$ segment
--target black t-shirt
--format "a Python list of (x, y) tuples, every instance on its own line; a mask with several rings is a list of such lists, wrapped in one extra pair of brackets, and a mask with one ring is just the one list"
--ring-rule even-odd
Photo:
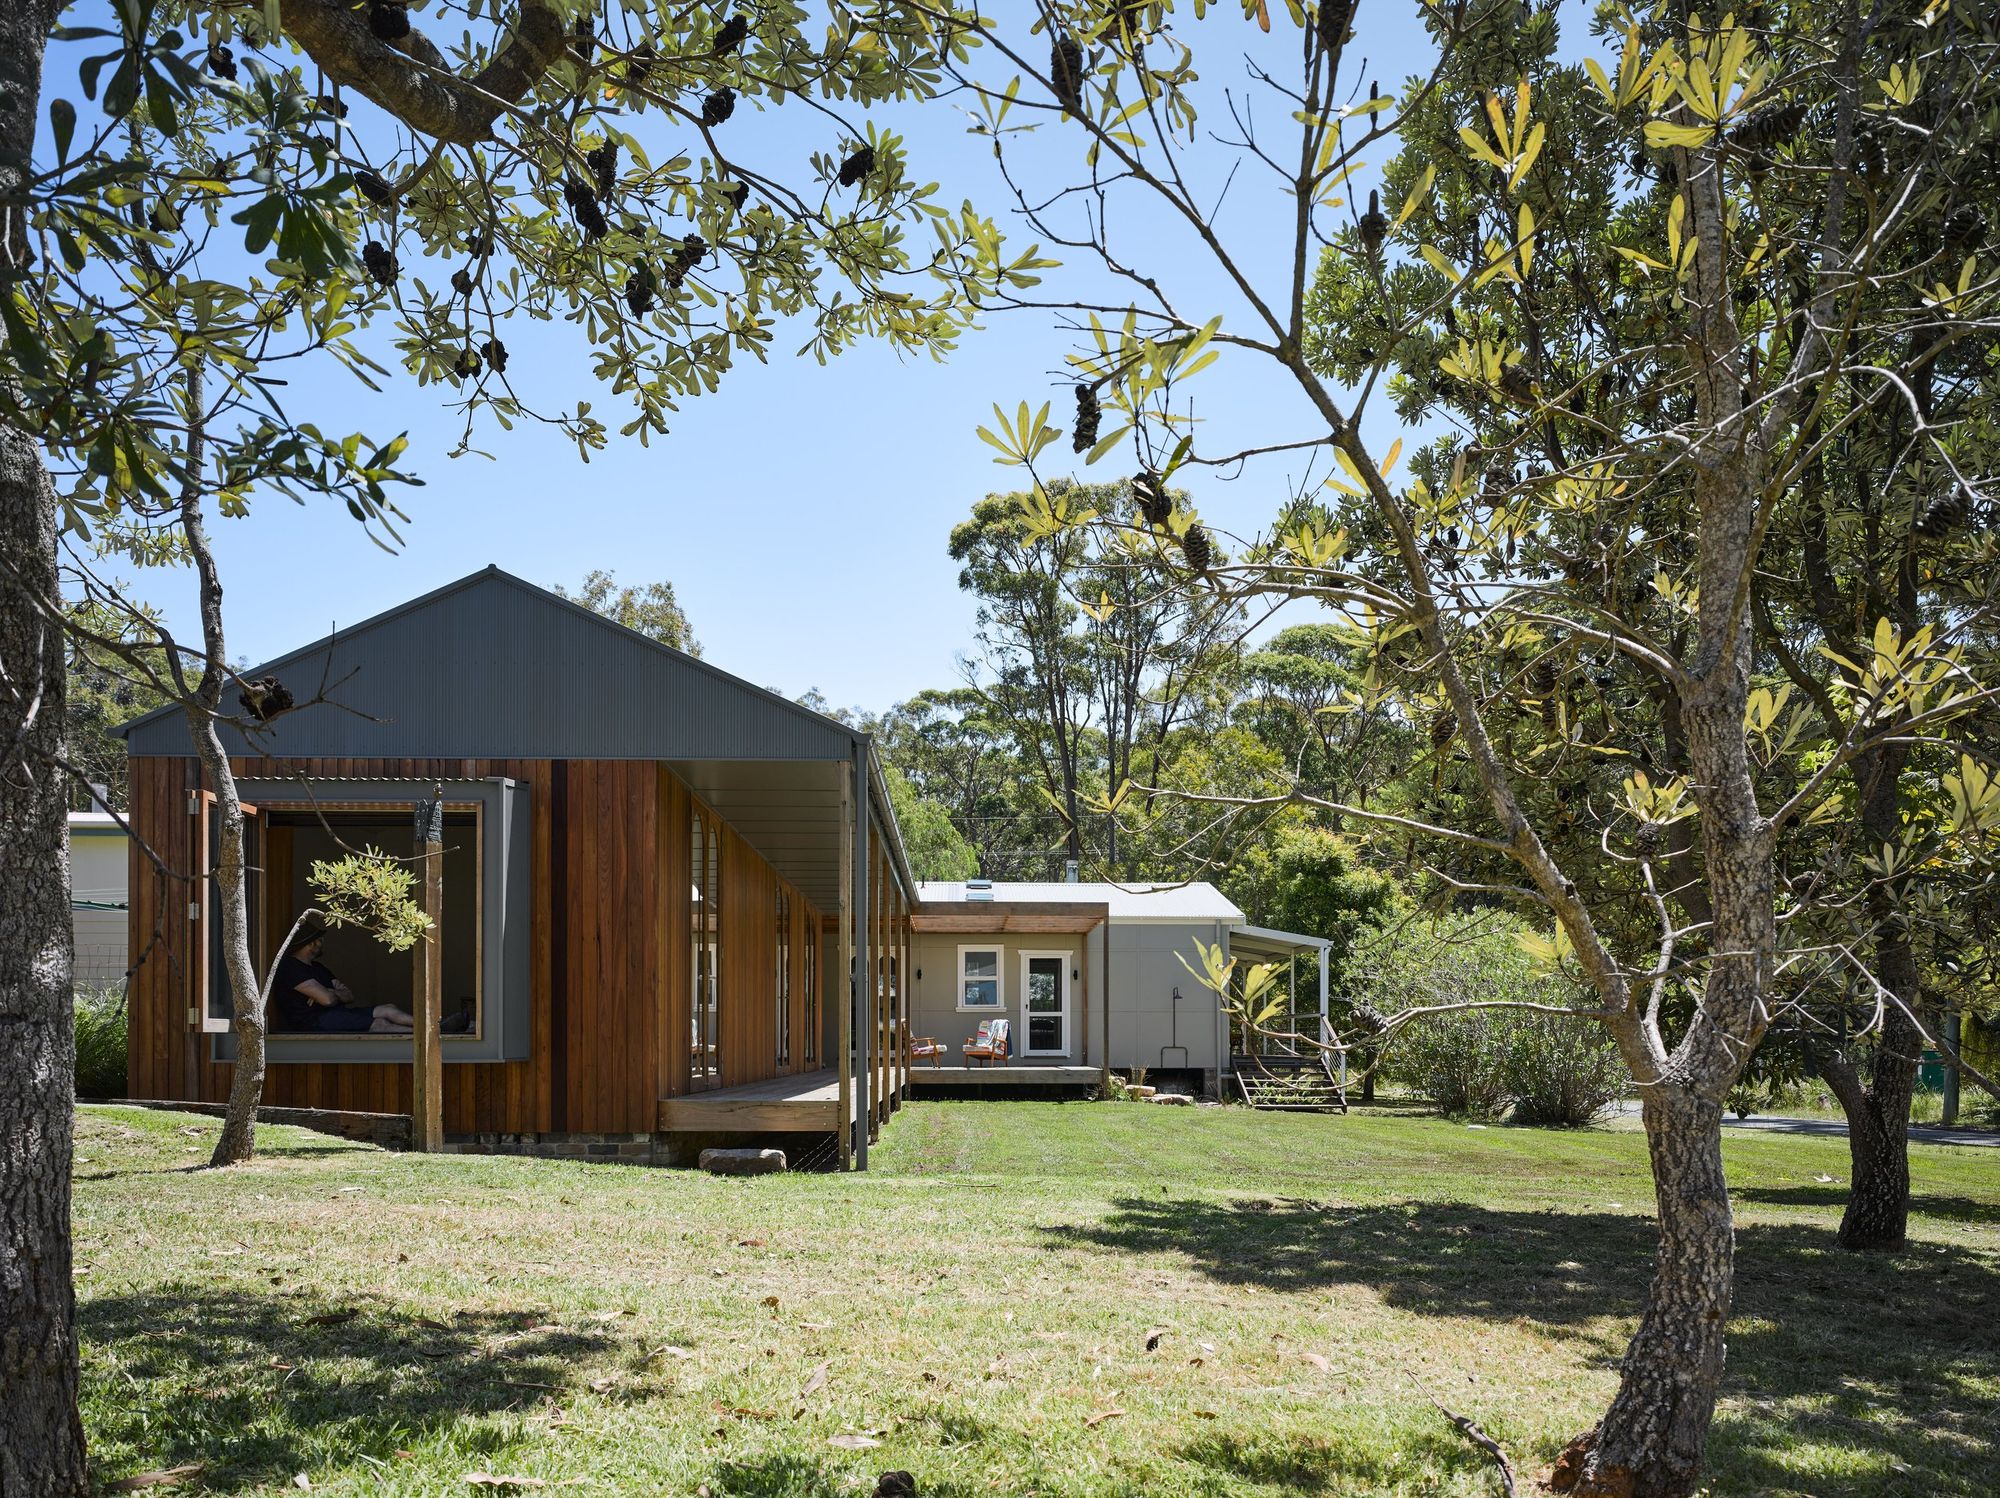
[(316, 982), (330, 991), (335, 980), (331, 970), (317, 961), (309, 964), (288, 953), (280, 962), (273, 983), (273, 1002), (279, 1022), (277, 1029), (289, 1031), (308, 1031), (316, 1028), (316, 1006), (298, 987), (301, 983)]

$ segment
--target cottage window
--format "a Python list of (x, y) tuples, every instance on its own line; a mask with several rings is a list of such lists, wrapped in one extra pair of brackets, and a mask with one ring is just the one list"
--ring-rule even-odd
[[(444, 1058), (447, 1062), (522, 1059), (529, 1053), (530, 830), (526, 786), (509, 778), (444, 782), (443, 906), (437, 937), (442, 946)], [(261, 983), (267, 980), (293, 937), (299, 917), (317, 907), (311, 881), (313, 865), (372, 848), (405, 859), (413, 850), (415, 808), (440, 788), (436, 780), (245, 780), (238, 787), (246, 806), (246, 880), (252, 961)], [(364, 1008), (386, 1003), (412, 1009), (417, 953), (390, 951), (363, 929), (331, 928), (321, 958)], [(401, 1060), (411, 1051), (408, 1033), (302, 1031), (289, 1023), (274, 994), (268, 1015), (268, 1056), (273, 1063)], [(209, 878), (200, 909), (205, 962), (198, 965), (202, 1028), (217, 1031), (216, 1060), (234, 1059), (233, 995), (222, 950), (219, 890)], [(210, 804), (200, 808), (212, 868), (218, 830)]]
[(1001, 953), (997, 947), (964, 946), (959, 949), (958, 1009), (962, 1011), (996, 1011), (1002, 1007), (1000, 971)]

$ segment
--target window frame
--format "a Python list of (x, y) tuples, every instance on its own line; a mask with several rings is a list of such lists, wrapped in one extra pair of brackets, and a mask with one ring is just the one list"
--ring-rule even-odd
[[(466, 1034), (442, 1034), (441, 1056), (447, 1064), (511, 1062), (529, 1059), (532, 1049), (533, 816), (528, 784), (507, 776), (453, 779), (307, 777), (238, 779), (239, 795), (261, 812), (393, 810), (413, 818), (414, 806), (442, 789), (447, 809), (474, 812), (478, 839), (474, 862), (479, 882), (475, 934), (477, 1030)], [(414, 1055), (409, 1034), (331, 1034), (270, 1031), (265, 1038), (269, 1064), (355, 1063), (406, 1064)], [(233, 1028), (214, 1032), (213, 1060), (232, 1063), (237, 1055)]]
[[(989, 943), (962, 944), (958, 947), (957, 980), (954, 992), (954, 1002), (957, 1012), (1003, 1017), (1008, 1011), (1007, 998), (1005, 990), (1005, 954), (1003, 945)], [(966, 960), (968, 955), (975, 952), (992, 954), (995, 970), (990, 980), (983, 976), (973, 981), (993, 981), (996, 1000), (991, 1005), (968, 1004), (964, 1001), (967, 981)]]

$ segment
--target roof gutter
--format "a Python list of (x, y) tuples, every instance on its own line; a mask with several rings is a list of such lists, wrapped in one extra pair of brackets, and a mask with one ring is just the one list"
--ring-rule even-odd
[(853, 737), (865, 754), (872, 795), (877, 804), (878, 819), (908, 906), (913, 910), (922, 903), (915, 880), (908, 866), (898, 823), (872, 735), (859, 732)]

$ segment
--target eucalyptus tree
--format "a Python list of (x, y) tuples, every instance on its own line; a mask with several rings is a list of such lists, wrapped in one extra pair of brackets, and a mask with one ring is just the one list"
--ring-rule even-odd
[[(558, 322), (628, 413), (617, 431), (644, 441), (663, 433), (678, 401), (708, 391), (741, 355), (764, 358), (792, 322), (822, 361), (866, 337), (933, 355), (950, 349), (975, 304), (1000, 284), (1030, 285), (1038, 257), (1006, 258), (993, 225), (911, 177), (902, 139), (866, 117), (872, 105), (933, 95), (943, 60), (970, 45), (971, 19), (950, 4), (799, 7), (596, 5), (593, 0), (476, 0), (434, 40), (422, 0), (276, 0), (263, 6), (120, 0), (60, 31), (55, 0), (0, 7), (0, 770), (0, 1121), (0, 1194), (10, 1255), (0, 1282), (0, 1489), (76, 1493), (85, 1482), (69, 1292), (70, 966), (64, 831), (63, 568), (94, 574), (88, 539), (128, 540), (151, 556), (192, 504), (233, 520), (270, 495), (337, 502), (387, 546), (405, 520), (390, 495), (406, 479), (398, 435), (341, 430), (336, 409), (306, 409), (287, 386), (306, 361), (345, 368), (366, 386), (412, 379), (464, 415), (467, 445), (484, 424), (551, 423), (589, 456), (614, 434), (591, 400), (530, 385), (520, 329)], [(196, 686), (185, 702), (214, 729), (231, 672), (207, 645), (180, 658)], [(244, 935), (225, 901), (229, 944)]]
[[(1036, 232), (1098, 261), (1099, 282), (1012, 299), (1052, 309), (1073, 334), (1080, 409), (1110, 430), (1087, 455), (1138, 463), (1129, 504), (1109, 515), (1042, 481), (1021, 505), (1024, 523), (1052, 537), (1107, 523), (1145, 534), (1159, 566), (1191, 585), (1323, 601), (1369, 633), (1359, 702), (1389, 709), (1430, 738), (1440, 795), (1410, 815), (1291, 792), (1360, 828), (1446, 850), (1433, 864), (1442, 885), (1520, 901), (1544, 921), (1537, 959), (1580, 974), (1641, 1091), (1659, 1218), (1654, 1275), (1608, 1411), (1555, 1465), (1559, 1490), (1638, 1498), (1696, 1490), (1723, 1365), (1735, 1249), (1719, 1138), (1722, 1107), (1800, 963), (1823, 956), (1798, 920), (1814, 888), (1783, 876), (1853, 760), (1895, 741), (1938, 741), (1987, 698), (1963, 629), (1903, 634), (1892, 620), (1861, 620), (1859, 654), (1812, 664), (1846, 706), (1843, 724), (1794, 775), (1790, 707), (1760, 675), (1755, 618), (1773, 523), (1848, 425), (1829, 393), (1870, 411), (1905, 399), (1912, 342), (1994, 343), (1997, 257), (1984, 230), (1885, 269), (1885, 246), (1959, 211), (1956, 163), (1992, 146), (1996, 22), (1961, 6), (1762, 6), (1753, 18), (1603, 11), (1603, 40), (1581, 67), (1560, 60), (1555, 12), (1509, 1), (1424, 6), (1433, 66), (1385, 91), (1359, 66), (1353, 6), (1195, 5), (1050, 4), (985, 38), (1014, 75), (983, 80), (981, 121)], [(1226, 564), (1199, 514), (1157, 506), (1161, 486), (1200, 467), (1312, 452), (1324, 460)], [(1279, 370), (1315, 414), (1254, 444), (1188, 422), (1187, 381), (1253, 359)], [(1204, 18), (1217, 31), (1249, 24), (1254, 102), (1231, 97), (1224, 130), (1198, 123)], [(1952, 458), (1953, 435), (1919, 419), (1909, 427), (1942, 497), (1989, 524), (1988, 476)], [(1236, 169), (1288, 199), (1284, 242), (1233, 226), (1215, 207)], [(1983, 748), (1972, 744), (1941, 780), (1966, 834), (2000, 810)], [(1061, 434), (1025, 404), (985, 434), (1039, 479)], [(1121, 226), (1143, 211), (1179, 228), (1205, 272)], [(1385, 392), (1421, 447), (1398, 475), (1404, 441), (1367, 440)], [(1020, 149), (1020, 132), (1043, 126), (1078, 148), (1071, 172)], [(1913, 143), (1893, 167), (1880, 141), (1893, 131)], [(1442, 795), (1448, 763), (1477, 796)], [(1372, 184), (1363, 159), (1394, 155)], [(1883, 1010), (1908, 1000), (1877, 984)]]
[(663, 580), (641, 585), (618, 585), (613, 573), (595, 568), (586, 575), (574, 595), (556, 584), (555, 593), (666, 645), (698, 657), (703, 653), (686, 613), (679, 602), (672, 582)]

